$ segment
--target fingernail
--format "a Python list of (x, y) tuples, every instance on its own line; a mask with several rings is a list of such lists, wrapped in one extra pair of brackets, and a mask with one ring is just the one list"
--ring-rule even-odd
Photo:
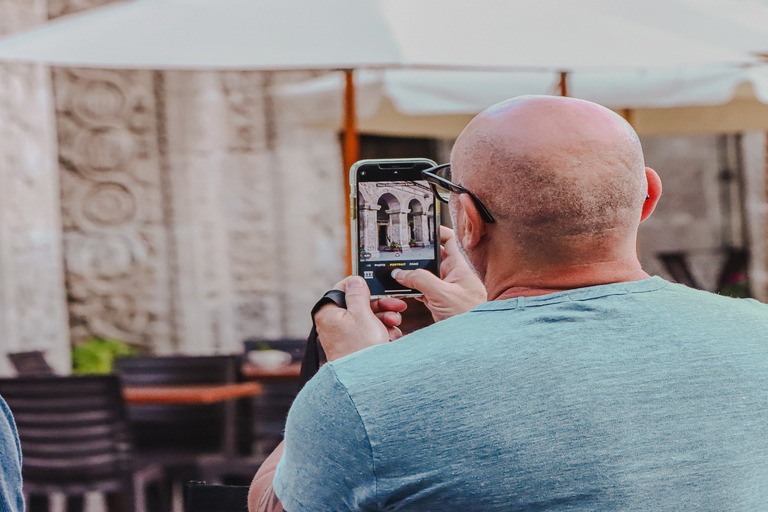
[(360, 288), (364, 286), (365, 286), (365, 282), (362, 277), (356, 276), (355, 276), (348, 282), (347, 287), (350, 288)]
[(396, 268), (392, 270), (391, 273), (392, 278), (396, 279), (397, 274), (401, 272), (402, 270), (398, 268)]

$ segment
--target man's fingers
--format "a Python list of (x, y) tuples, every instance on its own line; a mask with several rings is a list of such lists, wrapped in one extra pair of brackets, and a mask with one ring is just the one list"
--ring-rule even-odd
[(399, 312), (386, 311), (382, 312), (376, 313), (377, 318), (387, 327), (395, 327), (399, 326), (402, 321), (402, 317)]
[(371, 308), (375, 313), (388, 311), (401, 312), (405, 311), (407, 308), (407, 303), (400, 299), (388, 297), (374, 300), (371, 301)]
[(455, 238), (455, 234), (453, 229), (441, 225), (440, 228), (440, 233), (439, 233), (441, 245), (445, 245), (450, 240)]
[(393, 341), (403, 336), (403, 334), (398, 327), (388, 327), (387, 329), (390, 341)]
[(438, 290), (446, 284), (441, 279), (425, 269), (407, 270), (395, 269), (392, 274), (393, 278), (399, 283), (410, 288), (415, 289), (427, 295)]
[(347, 310), (353, 313), (358, 313), (367, 311), (371, 313), (371, 304), (370, 291), (366, 283), (362, 277), (358, 276), (350, 276), (341, 282), (344, 287)]
[[(462, 257), (453, 231), (441, 225), (441, 244), (443, 245), (445, 258), (443, 259), (447, 259), (453, 256), (457, 256)], [(447, 232), (444, 238), (444, 229), (450, 233), (449, 237)]]

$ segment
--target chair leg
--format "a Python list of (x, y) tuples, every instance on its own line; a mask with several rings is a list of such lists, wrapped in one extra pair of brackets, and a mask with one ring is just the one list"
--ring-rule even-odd
[(129, 486), (123, 491), (108, 493), (106, 495), (107, 510), (110, 512), (136, 512), (136, 500), (131, 486)]
[(67, 495), (66, 500), (66, 512), (83, 512), (84, 508), (85, 496), (83, 495)]
[(28, 512), (49, 512), (49, 496), (42, 494), (29, 494), (26, 499)]
[(184, 490), (184, 486), (182, 481), (174, 477), (171, 482), (171, 512), (184, 512), (184, 500), (183, 496)]

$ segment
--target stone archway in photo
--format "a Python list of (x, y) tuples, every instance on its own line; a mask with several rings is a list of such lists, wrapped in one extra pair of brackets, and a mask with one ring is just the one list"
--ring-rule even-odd
[(429, 225), (426, 213), (422, 204), (418, 198), (413, 198), (409, 203), (409, 208), (408, 219), (410, 234), (410, 245), (416, 247), (424, 247), (430, 244)]
[(379, 251), (385, 251), (403, 249), (409, 245), (407, 218), (408, 210), (403, 210), (400, 201), (395, 195), (390, 192), (385, 192), (378, 197), (377, 205), (380, 207), (377, 213), (377, 242)]

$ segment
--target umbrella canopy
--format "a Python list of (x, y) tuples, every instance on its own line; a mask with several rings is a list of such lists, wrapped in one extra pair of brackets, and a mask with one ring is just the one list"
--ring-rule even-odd
[[(357, 74), (358, 104), (362, 117), (373, 115), (382, 98), (387, 98), (399, 113), (411, 116), (467, 114), (476, 114), (488, 106), (511, 97), (526, 94), (554, 94), (558, 76), (550, 72), (496, 72), (424, 70), (389, 70), (385, 71), (363, 71)], [(593, 101), (617, 110), (721, 105), (730, 102), (742, 84), (749, 84), (757, 101), (768, 104), (768, 66), (764, 65), (745, 69), (729, 67), (683, 68), (634, 71), (590, 71), (573, 74), (570, 78), (570, 89), (573, 96)], [(288, 98), (322, 98), (331, 103), (338, 96), (341, 85), (338, 75), (331, 74), (305, 82), (283, 86), (279, 95)]]
[(751, 60), (741, 52), (679, 35), (678, 31), (638, 22), (622, 13), (606, 14), (601, 6), (590, 8), (589, 3), (548, 0), (474, 0), (328, 0), (309, 2), (302, 0), (135, 0), (120, 2), (57, 19), (41, 27), (0, 40), (0, 59), (33, 61), (72, 66), (161, 69), (333, 69), (365, 67), (416, 67), (563, 70), (595, 68), (637, 68), (720, 63), (740, 63)]

